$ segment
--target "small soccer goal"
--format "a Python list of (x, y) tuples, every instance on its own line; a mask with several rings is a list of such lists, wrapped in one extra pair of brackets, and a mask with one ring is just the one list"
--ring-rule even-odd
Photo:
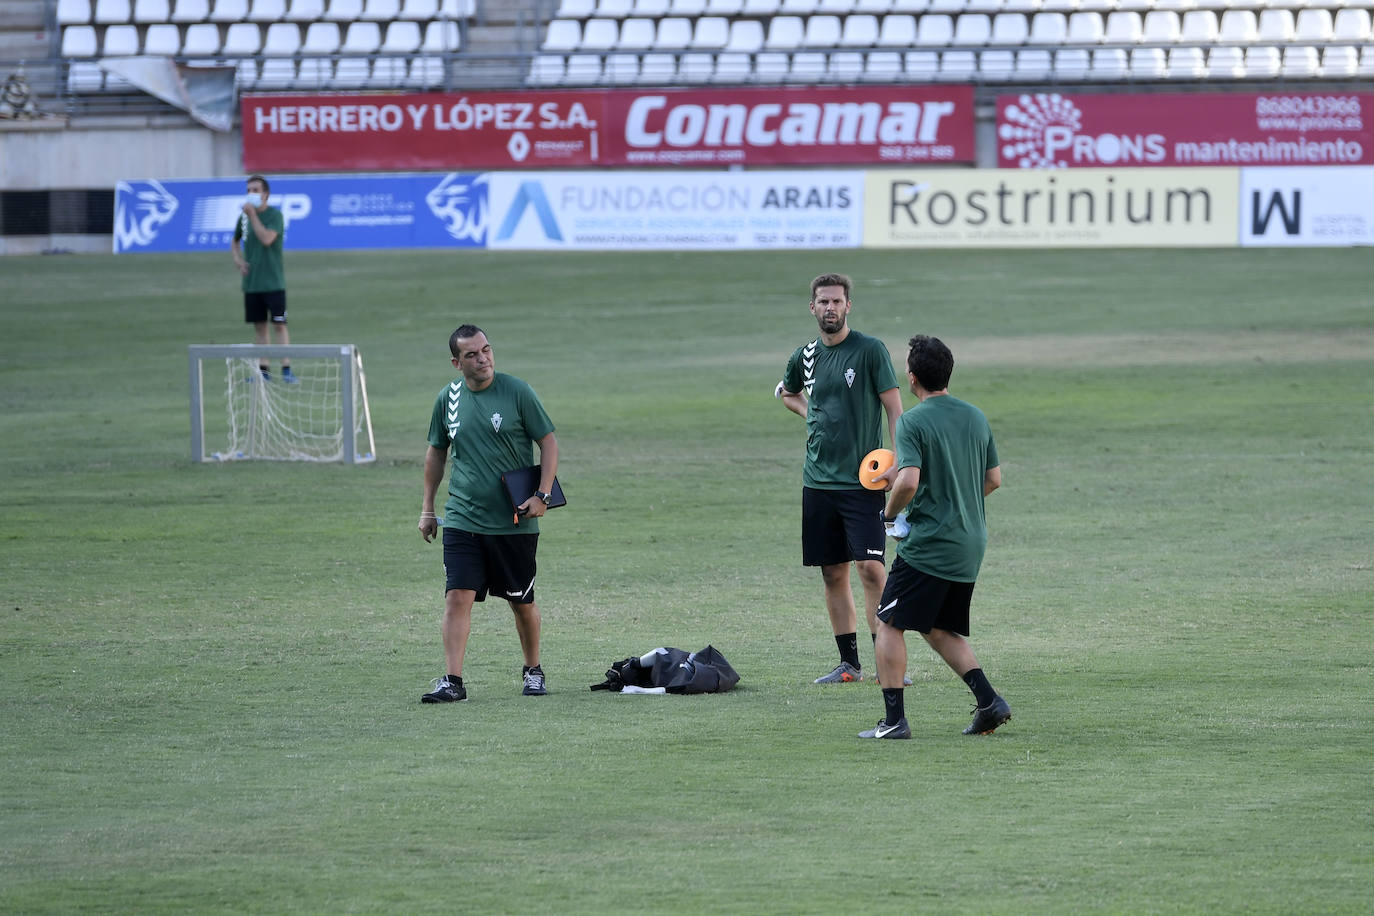
[[(268, 460), (360, 463), (375, 460), (375, 448), (361, 355), (354, 345), (192, 345), (188, 347), (190, 390), (192, 457), (195, 462), (251, 459)], [(294, 378), (283, 377), (281, 359), (289, 358)], [(224, 413), (220, 415), (218, 392), (223, 392)], [(267, 364), (270, 370), (265, 378), (259, 364)]]

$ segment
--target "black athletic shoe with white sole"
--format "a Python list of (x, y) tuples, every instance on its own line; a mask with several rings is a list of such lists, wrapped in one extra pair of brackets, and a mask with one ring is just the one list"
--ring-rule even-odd
[(986, 735), (991, 734), (1001, 725), (1008, 721), (1011, 717), (1011, 711), (1009, 705), (999, 694), (988, 706), (975, 708), (973, 721), (962, 733), (966, 735)]
[(887, 724), (885, 719), (879, 721), (874, 728), (859, 733), (858, 737), (866, 739), (909, 739), (911, 734), (907, 720), (903, 717), (894, 725)]
[(421, 703), (434, 703), (463, 701), (467, 699), (467, 693), (465, 687), (458, 683), (450, 680), (447, 676), (435, 679), (432, 691), (421, 696)]
[(547, 694), (544, 674), (541, 667), (535, 666), (524, 673), (522, 695), (531, 696), (541, 696)]

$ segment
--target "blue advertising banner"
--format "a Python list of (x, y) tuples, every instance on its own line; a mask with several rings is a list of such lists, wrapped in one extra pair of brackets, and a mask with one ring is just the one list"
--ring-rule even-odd
[[(286, 228), (285, 244), (290, 249), (377, 249), (431, 247), (484, 247), (489, 226), (487, 175), (455, 172), (401, 175), (299, 176), (271, 178), (269, 203), (282, 211)], [(116, 185), (113, 252), (121, 253), (228, 250), (245, 201), (244, 178), (204, 180), (124, 180)]]

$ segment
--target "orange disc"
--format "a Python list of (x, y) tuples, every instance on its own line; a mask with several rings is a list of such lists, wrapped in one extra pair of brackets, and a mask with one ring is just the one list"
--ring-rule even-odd
[(895, 454), (891, 449), (879, 448), (870, 452), (862, 459), (858, 475), (860, 482), (866, 489), (875, 490), (882, 490), (886, 488), (887, 482), (873, 479), (887, 472), (895, 463)]

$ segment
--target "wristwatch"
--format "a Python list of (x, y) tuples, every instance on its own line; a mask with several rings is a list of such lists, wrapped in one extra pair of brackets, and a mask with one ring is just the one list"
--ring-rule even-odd
[(550, 503), (552, 498), (551, 494), (538, 491), (535, 491), (534, 496), (541, 500), (547, 507)]

